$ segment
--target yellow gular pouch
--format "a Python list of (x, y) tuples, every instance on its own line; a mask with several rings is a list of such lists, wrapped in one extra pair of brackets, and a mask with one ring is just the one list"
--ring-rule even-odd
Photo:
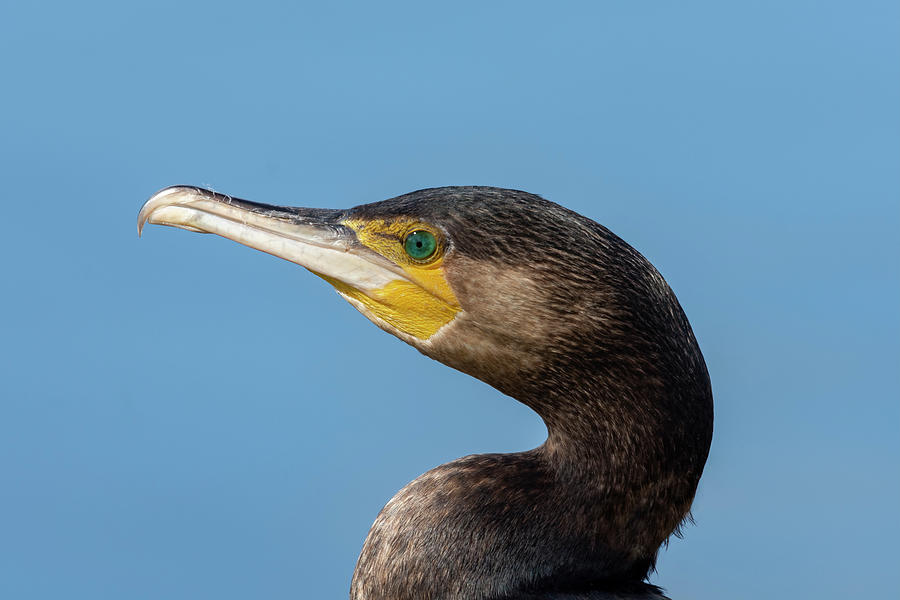
[[(341, 223), (354, 230), (360, 243), (401, 267), (410, 281), (398, 279), (379, 289), (363, 292), (340, 282), (330, 281), (339, 292), (361, 303), (369, 312), (402, 332), (423, 340), (427, 339), (452, 320), (461, 309), (460, 305), (444, 275), (443, 262), (445, 248), (439, 231), (431, 225), (410, 219), (399, 218), (392, 220), (375, 220), (347, 219)], [(414, 260), (404, 249), (405, 240), (412, 232), (423, 231), (431, 233), (438, 242), (434, 253), (425, 260)]]

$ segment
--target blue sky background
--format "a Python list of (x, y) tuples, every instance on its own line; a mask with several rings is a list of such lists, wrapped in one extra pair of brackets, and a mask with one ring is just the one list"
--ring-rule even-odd
[(465, 183), (514, 187), (545, 195), (610, 227), (653, 261), (676, 290), (710, 365), (716, 400), (716, 437), (694, 509), (697, 524), (661, 553), (657, 581), (676, 599), (842, 598), (891, 595), (900, 560), (900, 196), (900, 6), (895, 2), (792, 2), (379, 3), (155, 2), (4, 3), (0, 11), (0, 143), (2, 280), (0, 354), (0, 598), (176, 599), (345, 598), (360, 545), (380, 507), (405, 483), (437, 464), (474, 452), (522, 450), (541, 443), (546, 432), (535, 414), (487, 386), (428, 359), (371, 325), (319, 280), (298, 267), (218, 238), (153, 226), (138, 240), (134, 220), (143, 201), (163, 186), (188, 182), (268, 203), (345, 207), (431, 186)]

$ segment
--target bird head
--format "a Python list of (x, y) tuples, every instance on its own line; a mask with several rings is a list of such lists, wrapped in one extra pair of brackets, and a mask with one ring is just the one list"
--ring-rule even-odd
[(376, 325), (438, 361), (476, 377), (535, 408), (548, 420), (541, 404), (551, 403), (557, 408), (569, 402), (572, 388), (591, 391), (591, 384), (626, 402), (628, 398), (656, 400), (655, 387), (672, 397), (680, 394), (672, 378), (702, 384), (706, 373), (696, 342), (671, 290), (655, 269), (634, 249), (599, 224), (547, 200), (525, 192), (487, 187), (452, 187), (428, 189), (345, 210), (317, 209), (264, 205), (193, 187), (171, 187), (158, 192), (141, 208), (137, 228), (152, 223), (217, 234), (303, 266), (332, 284), (339, 294)]

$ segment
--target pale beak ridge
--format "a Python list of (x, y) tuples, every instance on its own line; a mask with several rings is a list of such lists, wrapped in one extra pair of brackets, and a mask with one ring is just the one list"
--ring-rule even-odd
[(359, 243), (354, 231), (340, 222), (345, 212), (338, 210), (275, 206), (243, 200), (193, 186), (176, 186), (164, 189), (152, 196), (140, 210), (137, 223), (139, 236), (146, 223), (165, 225), (203, 233), (212, 233), (298, 264), (317, 274), (337, 280), (364, 292), (380, 289), (395, 280), (408, 280), (400, 267)]

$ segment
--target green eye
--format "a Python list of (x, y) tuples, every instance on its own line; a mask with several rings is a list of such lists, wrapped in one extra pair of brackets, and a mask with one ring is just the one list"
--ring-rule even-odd
[(437, 251), (437, 240), (433, 234), (424, 230), (416, 230), (407, 235), (404, 242), (404, 248), (406, 253), (414, 260), (421, 261), (430, 258)]

